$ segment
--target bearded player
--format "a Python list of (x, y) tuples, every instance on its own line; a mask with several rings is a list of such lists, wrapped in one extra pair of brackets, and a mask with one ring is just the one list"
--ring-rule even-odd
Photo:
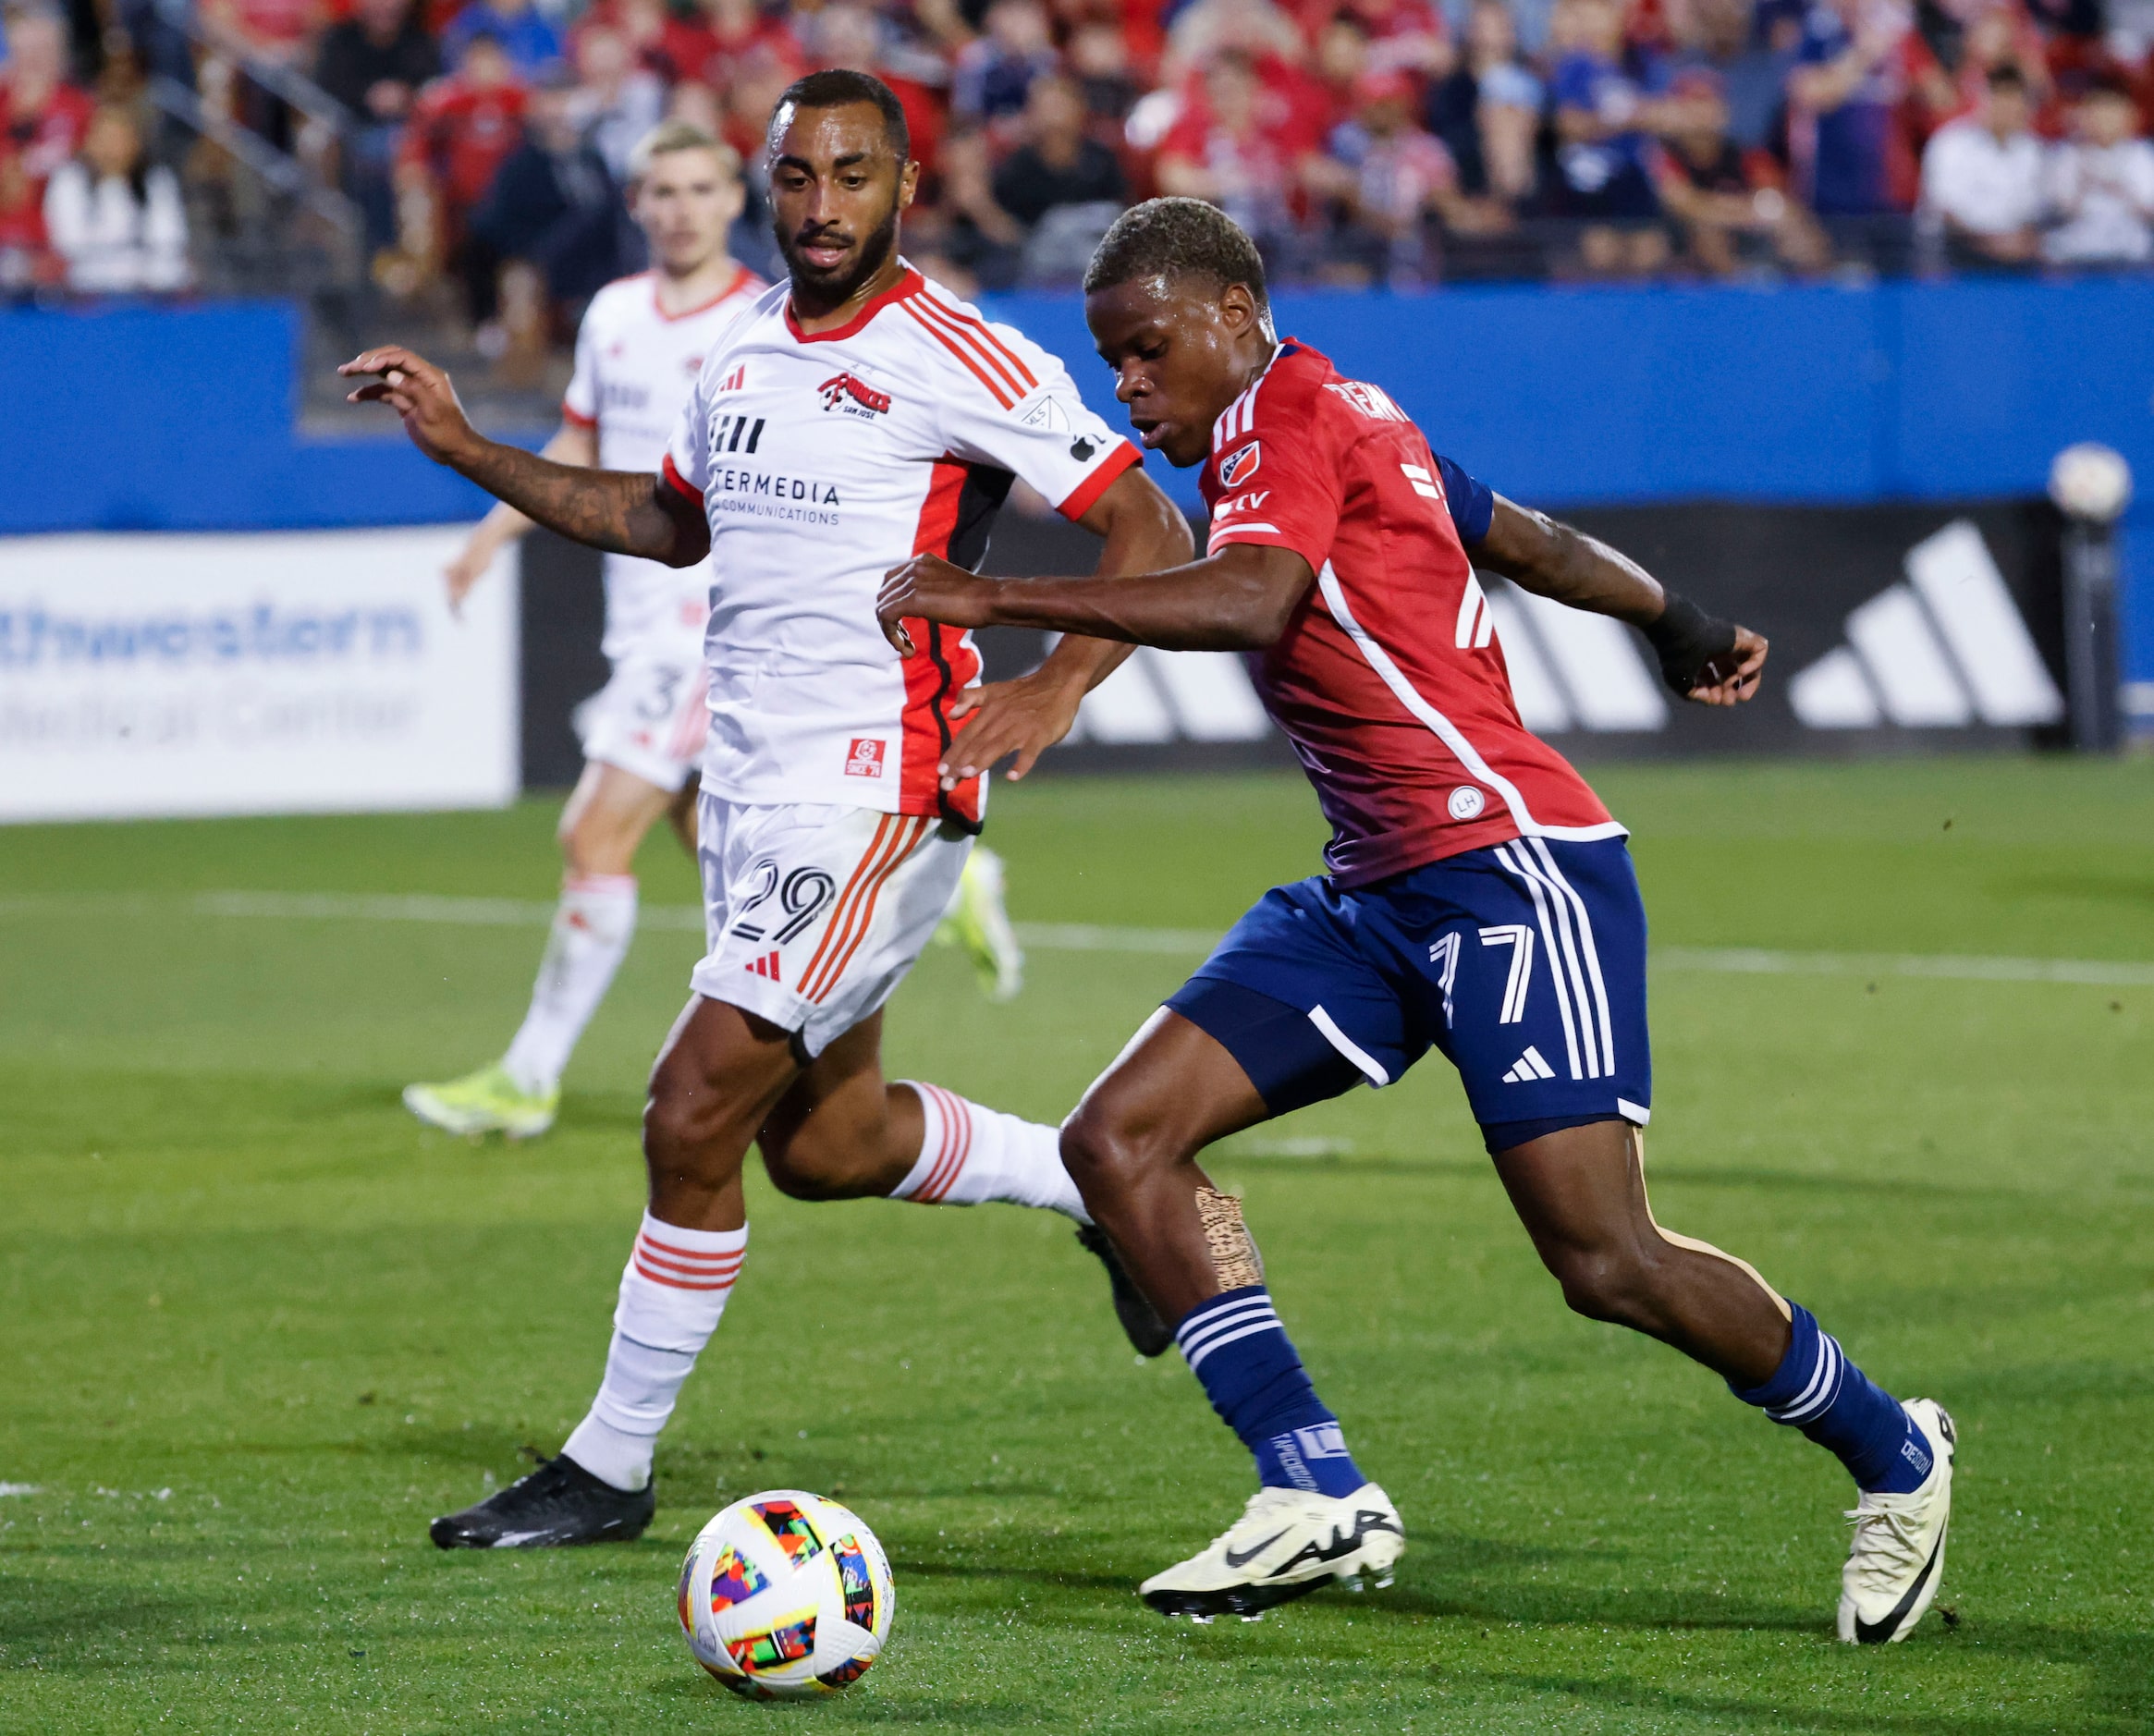
[[(579, 711), (586, 765), (563, 812), (557, 835), (566, 862), (562, 890), (526, 1016), (499, 1060), (455, 1081), (407, 1086), (402, 1100), (422, 1119), (455, 1133), (533, 1137), (553, 1126), (562, 1072), (630, 947), (639, 911), (634, 860), (647, 831), (663, 817), (694, 854), (696, 776), (706, 725), (704, 636), (710, 610), (709, 571), (610, 553), (604, 558), (607, 684)], [(729, 256), (727, 238), (745, 199), (736, 153), (700, 128), (675, 119), (655, 128), (632, 153), (628, 207), (648, 241), (654, 269), (609, 285), (594, 297), (581, 324), (559, 429), (542, 453), (561, 464), (655, 472), (704, 358), (731, 322), (768, 287)], [(1003, 911), (999, 862), (976, 850), (962, 874), (945, 933), (963, 944), (997, 999), (1016, 993), (1022, 961)], [(531, 531), (532, 520), (500, 503), (480, 523), (446, 571), (451, 607), (459, 606), (505, 547)]]
[(442, 1547), (555, 1545), (637, 1536), (652, 1518), (654, 1443), (722, 1311), (748, 1247), (741, 1166), (753, 1141), (779, 1188), (801, 1198), (885, 1196), (942, 1204), (1005, 1201), (1065, 1212), (1108, 1264), (1125, 1328), (1147, 1354), (1170, 1341), (1094, 1231), (1059, 1156), (1057, 1131), (991, 1111), (935, 1086), (884, 1082), (879, 1058), (882, 1006), (936, 929), (985, 814), (985, 779), (942, 780), (938, 767), (956, 739), (984, 764), (1014, 752), (1019, 771), (1068, 729), (1081, 698), (1128, 649), (1067, 637), (1030, 677), (973, 691), (981, 663), (968, 635), (918, 624), (919, 658), (901, 662), (878, 630), (875, 597), (885, 570), (916, 551), (978, 560), (994, 511), (1017, 475), (1104, 540), (1099, 569), (1106, 576), (1177, 565), (1192, 549), (1186, 521), (1144, 473), (1138, 453), (1083, 407), (1059, 361), (925, 282), (896, 251), (900, 222), (916, 185), (902, 109), (886, 85), (857, 72), (824, 71), (796, 82), (778, 103), (767, 139), (775, 227), (789, 280), (761, 296), (710, 349), (656, 474), (576, 468), (483, 439), (471, 429), (442, 372), (400, 348), (364, 353), (343, 372), (381, 377), (352, 395), (395, 407), (420, 448), (564, 536), (682, 568), (713, 558), (712, 608), (705, 647), (710, 724), (697, 810), (709, 949), (653, 1073), (643, 1127), (650, 1201), (623, 1277), (602, 1388), (557, 1458), (497, 1495), (431, 1527)]
[[(1125, 214), (1103, 239), (1085, 279), (1087, 320), (1144, 444), (1201, 478), (1213, 515), (1206, 556), (1177, 569), (1114, 581), (981, 580), (925, 555), (892, 572), (879, 607), (895, 646), (916, 644), (914, 621), (1026, 626), (1179, 649), (1235, 649), (1257, 654), (1259, 693), (1303, 761), (1333, 830), (1326, 874), (1267, 893), (1092, 1088), (1064, 1128), (1063, 1153), (1086, 1201), (1228, 1424), (1254, 1454), (1261, 1485), (1242, 1519), (1205, 1551), (1145, 1582), (1142, 1595), (1169, 1614), (1249, 1614), (1367, 1568), (1385, 1580), (1404, 1542), (1393, 1503), (1362, 1474), (1279, 1324), (1237, 1202), (1213, 1189), (1196, 1156), (1213, 1140), (1365, 1082), (1384, 1088), (1434, 1045), (1456, 1067), (1500, 1180), (1572, 1308), (1657, 1337), (1723, 1377), (1737, 1397), (1839, 1455), (1861, 1490), (1837, 1623), (1842, 1640), (1902, 1639), (1935, 1596), (1950, 1510), (1954, 1428), (1932, 1400), (1900, 1403), (1866, 1378), (1810, 1315), (1738, 1259), (1658, 1227), (1646, 1203), (1639, 1137), (1650, 1113), (1645, 914), (1621, 827), (1573, 768), (1520, 724), (1475, 564), (1537, 593), (1640, 627), (1678, 694), (1729, 706), (1755, 693), (1768, 647), (1754, 632), (1707, 617), (1612, 549), (1496, 495), (1440, 457), (1380, 386), (1343, 378), (1317, 351), (1274, 336), (1256, 249), (1222, 213), (1193, 200), (1160, 200)], [(973, 763), (960, 742), (948, 770), (961, 779)]]

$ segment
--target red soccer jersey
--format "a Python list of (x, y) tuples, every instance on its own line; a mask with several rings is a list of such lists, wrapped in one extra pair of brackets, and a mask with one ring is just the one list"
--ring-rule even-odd
[(1341, 886), (1360, 885), (1522, 836), (1580, 839), (1624, 834), (1574, 768), (1522, 725), (1489, 610), (1449, 511), (1438, 465), (1426, 438), (1381, 388), (1342, 378), (1325, 356), (1290, 338), (1267, 370), (1220, 417), (1200, 485), (1213, 513), (1209, 549), (1252, 542), (1298, 552), (1318, 575), (1280, 637), (1256, 662), (1256, 686), (1267, 710), (1293, 744), (1333, 829), (1326, 862)]

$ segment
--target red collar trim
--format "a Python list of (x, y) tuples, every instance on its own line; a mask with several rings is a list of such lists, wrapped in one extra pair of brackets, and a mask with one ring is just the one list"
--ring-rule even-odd
[(906, 264), (897, 282), (865, 304), (856, 315), (842, 326), (811, 334), (804, 332), (797, 322), (789, 293), (785, 305), (785, 321), (790, 334), (797, 342), (811, 343), (838, 340), (857, 335), (886, 307), (921, 292), (925, 287), (924, 279), (917, 270)]
[(669, 324), (693, 318), (713, 309), (740, 290), (753, 275), (746, 266), (736, 264), (735, 275), (719, 292), (699, 306), (676, 313), (667, 313), (657, 299), (657, 275), (655, 271), (644, 274), (652, 278), (654, 309), (661, 321)]

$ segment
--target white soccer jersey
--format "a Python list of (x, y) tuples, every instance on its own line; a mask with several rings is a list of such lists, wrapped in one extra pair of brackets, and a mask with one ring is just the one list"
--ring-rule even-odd
[[(628, 471), (658, 470), (677, 415), (691, 391), (705, 357), (728, 326), (766, 287), (761, 278), (740, 267), (721, 293), (696, 309), (670, 316), (658, 307), (655, 275), (648, 273), (609, 283), (593, 298), (579, 330), (573, 373), (562, 404), (565, 421), (597, 431), (599, 468)], [(709, 570), (702, 566), (679, 570), (630, 556), (609, 555), (605, 559), (606, 606), (604, 653), (617, 662), (647, 635), (699, 640), (708, 606)]]
[(982, 667), (969, 633), (912, 622), (921, 656), (900, 662), (878, 630), (874, 605), (886, 572), (915, 553), (935, 553), (971, 568), (984, 556), (990, 521), (1017, 475), (1075, 520), (1140, 456), (1082, 402), (1061, 362), (1008, 325), (994, 324), (908, 266), (900, 282), (842, 327), (804, 336), (792, 319), (786, 286), (769, 289), (710, 352), (664, 460), (667, 480), (704, 505), (711, 529), (715, 575), (705, 650), (712, 723), (702, 772), (704, 790), (741, 804), (827, 803), (978, 824), (985, 798), (980, 779), (942, 792), (936, 766), (952, 734), (948, 706)]

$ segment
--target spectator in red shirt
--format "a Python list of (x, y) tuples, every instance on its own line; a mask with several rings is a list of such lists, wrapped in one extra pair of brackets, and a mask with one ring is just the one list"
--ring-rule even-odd
[(16, 153), (38, 197), (52, 174), (76, 153), (87, 130), (94, 107), (87, 94), (68, 82), (66, 26), (55, 14), (28, 11), (12, 18), (7, 30), (8, 60), (0, 66), (0, 133)]
[(882, 26), (876, 15), (851, 0), (839, 0), (809, 16), (808, 62), (814, 69), (837, 68), (868, 72), (882, 79), (898, 97), (906, 117), (914, 159), (920, 164), (923, 175), (931, 177), (938, 168), (939, 148), (946, 128), (946, 114), (940, 93), (920, 80), (905, 76), (886, 64)]
[(1304, 166), (1311, 151), (1287, 99), (1263, 83), (1247, 53), (1230, 49), (1218, 55), (1203, 79), (1201, 90), (1162, 141), (1157, 165), (1157, 181), (1163, 194), (1200, 198), (1220, 206), (1272, 257), (1293, 254), (1297, 243), (1295, 212), (1301, 199)]
[(2020, 73), (2032, 105), (2039, 112), (2054, 94), (2040, 32), (2010, 0), (1989, 0), (1967, 23), (1953, 79), (1961, 114), (1973, 114), (1986, 107), (1990, 72), (2009, 64)]
[(1369, 70), (1373, 73), (1405, 72), (1423, 81), (1440, 79), (1450, 72), (1455, 61), (1442, 11), (1426, 0), (1306, 0), (1301, 10), (1302, 26), (1313, 45), (1333, 18), (1350, 18), (1361, 26), (1370, 43)]
[(1311, 179), (1330, 196), (1338, 215), (1332, 240), (1333, 257), (1396, 287), (1413, 287), (1440, 273), (1426, 221), (1438, 216), (1455, 232), (1478, 233), (1500, 226), (1508, 220), (1502, 209), (1468, 199), (1461, 192), (1456, 165), (1441, 141), (1415, 123), (1415, 85), (1402, 72), (1377, 73), (1365, 81), (1356, 115), (1333, 130), (1325, 155), (1311, 165)]
[(0, 296), (12, 296), (57, 278), (56, 263), (48, 251), (40, 194), (27, 169), (21, 153), (10, 144), (0, 143)]
[(698, 8), (686, 17), (673, 17), (667, 27), (664, 52), (681, 78), (705, 83), (715, 91), (726, 90), (737, 64), (755, 46), (765, 46), (797, 75), (802, 61), (800, 45), (787, 21), (765, 16), (754, 0), (702, 0)]
[(782, 91), (799, 76), (796, 63), (784, 56), (768, 42), (753, 43), (731, 63), (730, 75), (722, 88), (726, 121), (721, 135), (740, 154), (745, 164), (759, 162), (770, 117)]
[(1326, 20), (1312, 37), (1311, 82), (1321, 91), (1324, 105), (1320, 132), (1327, 138), (1334, 128), (1352, 117), (1362, 88), (1372, 72), (1369, 35), (1365, 26), (1350, 12), (1342, 12)]
[(520, 143), (520, 124), (528, 99), (498, 40), (483, 33), (471, 41), (460, 70), (429, 86), (419, 98), (403, 145), (401, 170), (408, 185), (414, 176), (437, 195), (450, 238), (461, 236), (465, 215), (483, 198), (502, 161)]
[(1162, 68), (1162, 83), (1178, 85), (1189, 73), (1204, 71), (1223, 53), (1240, 53), (1254, 65), (1297, 65), (1306, 56), (1306, 43), (1291, 17), (1270, 0), (1195, 0), (1174, 18)]

